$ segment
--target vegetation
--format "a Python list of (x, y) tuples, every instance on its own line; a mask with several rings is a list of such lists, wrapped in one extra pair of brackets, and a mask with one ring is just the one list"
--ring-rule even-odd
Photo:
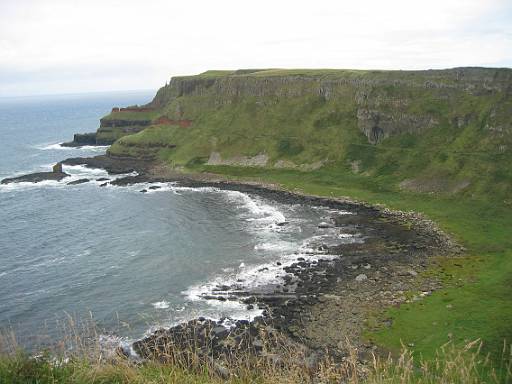
[[(436, 348), (450, 340), (458, 346), (476, 338), (481, 338), (485, 352), (498, 356), (503, 340), (512, 340), (512, 297), (510, 290), (512, 274), (512, 170), (511, 97), (505, 92), (473, 91), (484, 81), (503, 78), (510, 85), (510, 70), (490, 70), (475, 68), (459, 73), (455, 70), (431, 71), (280, 70), (272, 69), (240, 74), (234, 72), (210, 73), (220, 78), (244, 78), (238, 84), (239, 95), (234, 99), (226, 89), (221, 94), (192, 77), (179, 81), (198, 81), (193, 87), (203, 87), (201, 92), (172, 96), (172, 85), (162, 88), (156, 98), (160, 100), (162, 113), (176, 119), (175, 110), (194, 122), (189, 128), (167, 127), (151, 128), (113, 143), (111, 152), (122, 155), (150, 141), (170, 140), (177, 148), (159, 150), (159, 158), (174, 165), (186, 166), (189, 172), (214, 172), (229, 178), (276, 183), (287, 189), (325, 196), (343, 196), (386, 205), (390, 208), (423, 212), (467, 248), (464, 258), (438, 259), (428, 271), (442, 278), (447, 288), (424, 300), (374, 315), (393, 318), (393, 327), (384, 329), (375, 329), (369, 326), (367, 337), (397, 353), (403, 341), (413, 345), (415, 355), (433, 359)], [(360, 110), (372, 110), (383, 118), (391, 116), (396, 127), (403, 119), (406, 128), (371, 145), (363, 132), (359, 116)], [(270, 158), (267, 168), (255, 168), (205, 165), (211, 151), (220, 152), (223, 158), (264, 153)], [(315, 84), (302, 79), (308, 75), (343, 80), (343, 85), (333, 90), (336, 94), (328, 98), (318, 94)], [(297, 169), (272, 169), (273, 164), (280, 160), (297, 165)], [(297, 170), (316, 162), (323, 162), (323, 169), (307, 172)], [(272, 78), (278, 75), (285, 78), (272, 91)], [(459, 75), (468, 79), (467, 87), (457, 87)], [(259, 88), (259, 78), (265, 78), (264, 88)], [(349, 82), (355, 79), (368, 81), (362, 84)], [(250, 91), (239, 91), (247, 85)]]
[[(176, 145), (176, 150), (161, 149), (158, 157), (177, 165), (185, 165), (194, 158), (208, 159), (212, 151), (219, 152), (224, 159), (242, 155), (249, 156), (265, 153), (269, 158), (268, 167), (284, 159), (300, 168), (307, 169), (309, 164), (321, 162), (338, 171), (353, 170), (369, 178), (388, 178), (396, 188), (404, 180), (407, 188), (427, 192), (456, 192), (462, 196), (508, 200), (512, 194), (512, 171), (508, 165), (512, 160), (512, 138), (510, 125), (512, 101), (505, 92), (469, 93), (462, 87), (455, 87), (456, 77), (452, 71), (362, 71), (340, 70), (247, 70), (243, 71), (209, 71), (201, 75), (178, 78), (159, 91), (155, 99), (160, 114), (174, 120), (186, 119), (192, 121), (192, 126), (179, 128), (169, 125), (165, 131), (160, 125), (158, 130), (165, 142)], [(161, 140), (155, 136), (156, 130), (151, 128), (123, 138), (112, 146), (111, 153), (133, 155), (137, 146), (147, 147), (147, 143)], [(318, 94), (318, 83), (307, 80), (310, 76), (341, 82), (329, 97)], [(366, 124), (369, 130), (373, 124), (381, 125), (386, 133), (374, 146), (362, 130)], [(213, 84), (227, 78), (220, 94)], [(480, 70), (475, 68), (469, 75), (478, 78)], [(424, 87), (429, 81), (440, 88)], [(493, 74), (482, 73), (482, 80)], [(370, 117), (357, 116), (366, 111)], [(190, 90), (181, 95), (181, 88)], [(274, 80), (277, 73), (282, 80)]]
[[(286, 70), (278, 69), (228, 71), (209, 71), (196, 76), (178, 78), (160, 90), (152, 104), (157, 110), (151, 117), (166, 116), (171, 120), (190, 119), (191, 126), (158, 124), (121, 138), (111, 146), (109, 153), (118, 156), (144, 157), (149, 155), (186, 172), (215, 173), (232, 180), (252, 180), (280, 185), (284, 189), (322, 196), (345, 197), (384, 205), (393, 209), (421, 212), (436, 222), (466, 248), (465, 255), (454, 257), (434, 257), (425, 273), (437, 276), (446, 287), (421, 300), (377, 313), (369, 319), (365, 337), (391, 352), (396, 360), (378, 359), (362, 373), (352, 359), (342, 367), (324, 361), (322, 368), (313, 374), (291, 357), (280, 367), (261, 362), (239, 362), (229, 369), (233, 375), (223, 379), (210, 363), (191, 366), (147, 363), (137, 368), (124, 360), (98, 361), (98, 354), (81, 356), (64, 365), (10, 353), (0, 359), (0, 382), (96, 382), (100, 383), (227, 382), (239, 383), (334, 382), (344, 375), (349, 383), (452, 383), (511, 382), (510, 351), (503, 343), (512, 341), (512, 171), (512, 100), (510, 96), (510, 70), (488, 70), (475, 68), (467, 71), (419, 71)], [(270, 158), (267, 167), (208, 166), (207, 161), (212, 152), (218, 152), (224, 158), (265, 154)], [(333, 94), (319, 92), (317, 83), (309, 78), (318, 78), (334, 82)], [(370, 143), (372, 124), (380, 124), (385, 135)], [(500, 79), (509, 83), (501, 90), (489, 90), (489, 84)], [(392, 325), (383, 329), (375, 319), (390, 319)], [(314, 163), (324, 164), (322, 168), (305, 172)], [(284, 162), (289, 169), (275, 169), (278, 161)], [(461, 86), (460, 73), (469, 80), (466, 86)], [(411, 298), (419, 292), (409, 292)], [(137, 117), (124, 115), (129, 120)]]
[(75, 347), (60, 354), (46, 353), (33, 357), (18, 351), (0, 354), (0, 383), (19, 384), (33, 383), (42, 384), (70, 383), (75, 384), (116, 384), (127, 383), (153, 384), (188, 383), (192, 384), (209, 383), (231, 383), (235, 384), (250, 383), (272, 384), (283, 383), (330, 383), (371, 384), (390, 383), (445, 384), (512, 383), (512, 355), (508, 346), (504, 345), (500, 365), (494, 367), (480, 349), (480, 344), (478, 340), (459, 348), (447, 343), (439, 349), (435, 358), (427, 360), (415, 358), (405, 347), (396, 358), (373, 356), (373, 361), (361, 366), (355, 349), (351, 349), (347, 359), (337, 363), (326, 357), (319, 360), (313, 365), (305, 363), (301, 351), (292, 349), (279, 361), (266, 357), (243, 356), (233, 361), (219, 361), (199, 356), (190, 351), (170, 351), (158, 361), (135, 362), (118, 355), (105, 355), (98, 344), (82, 345), (79, 349)]
[(112, 113), (102, 118), (105, 120), (133, 120), (137, 121), (140, 120), (142, 121), (147, 120), (151, 120), (159, 116), (158, 111), (117, 111)]
[(393, 187), (393, 178), (380, 177), (372, 178), (327, 168), (312, 172), (303, 172), (288, 170), (202, 166), (194, 171), (204, 170), (221, 174), (233, 179), (248, 179), (280, 184), (287, 189), (316, 195), (331, 196), (343, 196), (387, 206), (391, 208), (408, 211), (412, 210), (423, 213), (435, 221), (467, 248), (466, 256), (462, 257), (437, 259), (428, 272), (437, 275), (444, 281), (446, 288), (419, 302), (408, 304), (379, 315), (393, 320), (393, 327), (382, 329), (369, 329), (366, 337), (396, 352), (400, 350), (402, 342), (414, 344), (413, 350), (416, 355), (433, 359), (437, 347), (451, 340), (458, 346), (477, 337), (482, 337), (485, 352), (499, 355), (504, 339), (512, 341), (512, 327), (509, 320), (512, 315), (512, 296), (510, 292), (510, 283), (512, 276), (512, 239), (509, 235), (512, 231), (512, 208), (504, 203), (483, 199), (461, 199), (457, 196), (445, 196), (441, 194), (423, 194), (398, 191)]

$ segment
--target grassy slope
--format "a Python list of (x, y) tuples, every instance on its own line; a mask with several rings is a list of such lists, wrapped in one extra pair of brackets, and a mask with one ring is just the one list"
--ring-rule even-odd
[[(392, 208), (423, 212), (460, 240), (468, 249), (467, 258), (442, 260), (430, 273), (438, 274), (446, 280), (448, 288), (422, 301), (389, 310), (385, 315), (394, 318), (393, 327), (382, 330), (369, 329), (368, 337), (397, 351), (401, 342), (414, 343), (416, 352), (432, 357), (436, 348), (452, 338), (457, 342), (482, 337), (487, 351), (498, 353), (504, 338), (512, 341), (512, 327), (509, 320), (512, 316), (512, 207), (512, 151), (498, 151), (499, 145), (510, 146), (510, 135), (492, 132), (488, 126), (509, 125), (512, 103), (509, 97), (499, 94), (475, 96), (456, 89), (449, 90), (448, 97), (440, 97), (426, 88), (385, 86), (372, 88), (370, 95), (375, 100), (408, 100), (402, 112), (413, 115), (427, 114), (438, 121), (437, 127), (421, 133), (393, 136), (376, 145), (370, 145), (357, 126), (354, 90), (348, 87), (339, 100), (331, 101), (315, 96), (260, 100), (255, 97), (241, 97), (230, 103), (212, 103), (212, 95), (182, 96), (168, 104), (159, 112), (173, 118), (178, 105), (184, 113), (182, 117), (195, 121), (191, 127), (153, 126), (135, 135), (124, 137), (110, 148), (113, 154), (138, 156), (154, 143), (171, 142), (178, 148), (161, 150), (157, 154), (162, 160), (187, 166), (196, 171), (214, 171), (230, 177), (253, 178), (280, 183), (287, 188), (321, 195), (346, 196), (387, 205)], [(378, 78), (395, 77), (421, 81), (433, 77), (431, 73), (335, 70), (293, 70), (269, 69), (240, 74), (232, 71), (209, 71), (197, 77), (210, 79), (228, 76), (265, 77), (301, 76)], [(291, 170), (254, 169), (230, 167), (202, 166), (212, 151), (218, 151), (225, 157), (266, 153), (273, 162), (279, 159), (291, 160), (299, 165), (327, 159), (328, 165), (318, 171), (307, 173)], [(471, 186), (453, 196), (446, 194), (418, 194), (402, 191), (397, 187), (400, 181), (411, 178), (443, 180), (447, 183), (462, 180), (471, 180)], [(357, 174), (350, 172), (350, 163), (358, 160), (361, 171)], [(450, 83), (441, 72), (435, 72), (436, 81)], [(468, 122), (459, 126), (453, 120), (470, 115)], [(384, 112), (395, 107), (384, 102), (378, 107)]]
[[(219, 151), (224, 159), (238, 155), (252, 156), (265, 152), (273, 163), (280, 159), (290, 160), (299, 165), (324, 161), (346, 170), (351, 162), (358, 161), (362, 172), (371, 177), (387, 176), (396, 178), (396, 182), (409, 178), (438, 179), (445, 183), (470, 180), (471, 185), (465, 194), (481, 196), (493, 194), (494, 198), (505, 199), (512, 195), (512, 170), (508, 165), (512, 160), (512, 152), (506, 148), (512, 146), (512, 135), (490, 130), (489, 126), (498, 127), (509, 124), (512, 101), (506, 95), (496, 94), (481, 96), (470, 95), (459, 89), (443, 90), (440, 94), (425, 87), (389, 86), (373, 87), (366, 91), (373, 103), (368, 106), (383, 113), (394, 111), (396, 100), (405, 102), (399, 107), (399, 114), (431, 118), (438, 122), (435, 127), (422, 133), (406, 133), (388, 138), (377, 146), (371, 145), (358, 128), (356, 95), (357, 89), (347, 85), (334, 101), (316, 95), (281, 98), (261, 98), (246, 96), (225, 99), (206, 90), (200, 95), (177, 97), (157, 112), (173, 119), (180, 118), (194, 120), (190, 128), (160, 125), (151, 127), (135, 135), (126, 136), (113, 145), (110, 151), (115, 155), (139, 155), (154, 143), (169, 142), (178, 146), (175, 150), (163, 150), (157, 154), (161, 159), (185, 166), (189, 162), (204, 162), (212, 151)], [(344, 78), (372, 79), (376, 81), (387, 76), (410, 78), (420, 82), (427, 78), (425, 73), (404, 72), (319, 70), (264, 70), (238, 76), (232, 72), (210, 71), (196, 77), (197, 79), (230, 77), (235, 78), (263, 78), (304, 76), (335, 77), (342, 73)], [(279, 85), (292, 93), (297, 86), (292, 82)], [(467, 122), (459, 126), (454, 121), (458, 118), (468, 118)], [(449, 84), (451, 80), (440, 77), (440, 82)]]
[[(505, 339), (512, 340), (512, 328), (510, 321), (512, 314), (512, 296), (510, 291), (512, 276), (512, 211), (510, 206), (490, 201), (433, 195), (424, 195), (396, 191), (388, 179), (371, 179), (335, 169), (324, 169), (309, 173), (292, 171), (223, 167), (210, 167), (206, 169), (233, 178), (250, 179), (278, 183), (290, 190), (299, 190), (307, 193), (329, 196), (346, 196), (375, 203), (384, 204), (390, 208), (422, 212), (440, 224), (443, 229), (452, 234), (468, 248), (467, 256), (463, 257), (439, 259), (429, 272), (440, 276), (447, 283), (447, 288), (434, 294), (422, 301), (391, 309), (382, 315), (394, 319), (390, 329), (370, 329), (367, 337), (395, 351), (401, 350), (401, 343), (413, 343), (415, 352), (429, 358), (434, 357), (435, 349), (451, 340), (461, 344), (477, 338), (483, 338), (485, 350), (499, 356)], [(446, 308), (448, 304), (452, 305), (451, 309)]]

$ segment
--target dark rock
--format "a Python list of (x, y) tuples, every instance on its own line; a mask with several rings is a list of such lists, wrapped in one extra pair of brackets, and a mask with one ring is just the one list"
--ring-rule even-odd
[(264, 345), (263, 341), (259, 339), (255, 339), (254, 341), (253, 339), (252, 345), (256, 350), (261, 351), (263, 349)]
[(5, 184), (23, 182), (28, 182), (37, 183), (42, 181), (51, 180), (59, 181), (70, 175), (62, 172), (61, 173), (57, 172), (37, 172), (39, 173), (34, 173), (12, 178), (7, 178), (2, 180), (0, 184)]
[(151, 186), (147, 189), (152, 190), (156, 190), (162, 188), (159, 186)]
[[(139, 173), (144, 173), (149, 165), (150, 163), (144, 160), (128, 158), (117, 158), (105, 155), (101, 155), (99, 156), (84, 158), (79, 157), (73, 158), (69, 158), (61, 162), (63, 165), (84, 165), (91, 168), (98, 168), (103, 169), (112, 174), (116, 174), (129, 173), (135, 171)], [(146, 176), (143, 178), (141, 177), (137, 178), (135, 182), (155, 181)]]
[(228, 331), (225, 327), (221, 326), (217, 326), (212, 329), (212, 333), (216, 336), (218, 337), (222, 337), (226, 335), (228, 332)]
[(108, 185), (110, 183), (106, 182), (102, 184), (100, 184), (100, 187), (104, 187)]
[(230, 377), (230, 373), (228, 369), (222, 365), (216, 362), (213, 365), (214, 370), (217, 375), (221, 378), (225, 380), (229, 379)]
[(109, 179), (107, 178), (99, 178), (95, 180), (99, 182), (105, 181), (109, 181)]
[(139, 192), (143, 193), (145, 193), (149, 192), (145, 189), (144, 189)]
[(66, 147), (78, 147), (87, 145), (91, 145), (92, 146), (97, 145), (96, 140), (96, 134), (94, 131), (93, 133), (89, 133), (81, 134), (78, 133), (74, 135), (74, 139), (70, 142), (62, 143), (61, 146)]
[(84, 179), (80, 179), (67, 183), (67, 185), (76, 185), (85, 183), (89, 182), (89, 179), (85, 178)]

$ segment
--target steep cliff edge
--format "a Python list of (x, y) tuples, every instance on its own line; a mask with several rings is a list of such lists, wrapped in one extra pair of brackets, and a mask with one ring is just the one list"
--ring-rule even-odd
[(110, 156), (160, 159), (176, 166), (193, 164), (289, 168), (312, 171), (321, 167), (347, 170), (372, 177), (388, 176), (397, 178), (396, 187), (423, 192), (473, 193), (491, 186), (501, 194), (511, 193), (512, 172), (508, 166), (512, 157), (512, 69), (457, 68), (445, 70), (413, 71), (297, 70), (265, 70), (209, 71), (196, 76), (176, 77), (158, 91), (152, 102), (141, 108), (114, 112), (102, 120), (97, 138), (110, 142), (116, 140), (109, 151)]

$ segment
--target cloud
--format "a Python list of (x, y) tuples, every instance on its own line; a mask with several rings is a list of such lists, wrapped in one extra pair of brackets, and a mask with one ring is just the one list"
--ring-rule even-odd
[(208, 1), (196, 0), (181, 1), (155, 0), (145, 2), (129, 0), (1, 0), (0, 12), (0, 95), (23, 92), (34, 93), (79, 91), (83, 87), (92, 90), (148, 88), (157, 87), (172, 75), (190, 74), (212, 68), (281, 67), (395, 68), (400, 69), (437, 68), (467, 65), (512, 65), (512, 6), (505, 0), (368, 0), (348, 1), (262, 0), (251, 3), (229, 0)]

